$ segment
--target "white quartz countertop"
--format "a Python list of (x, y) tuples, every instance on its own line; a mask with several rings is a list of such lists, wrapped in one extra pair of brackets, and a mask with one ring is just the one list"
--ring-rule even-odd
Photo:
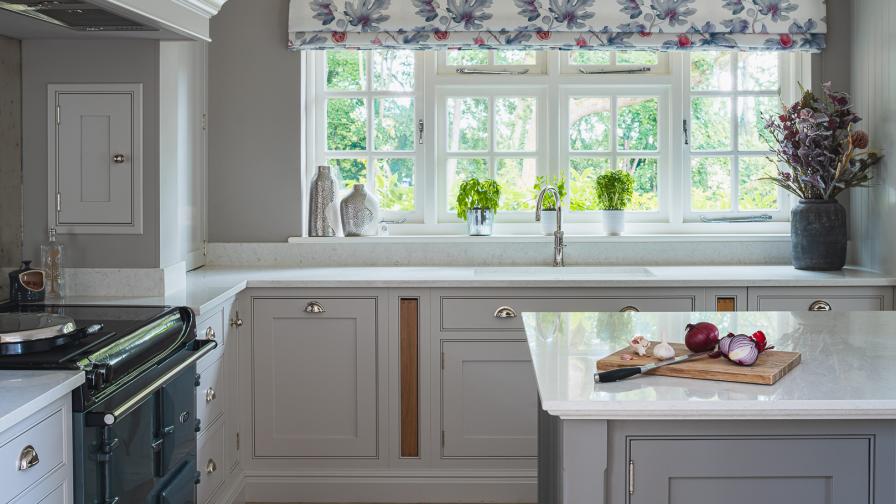
[[(566, 418), (621, 419), (896, 419), (896, 312), (788, 313), (784, 312), (694, 313), (545, 313), (523, 313), (525, 326), (543, 408), (550, 414)], [(722, 335), (732, 332), (749, 334), (762, 329), (776, 349), (802, 352), (802, 362), (773, 386), (644, 375), (613, 383), (593, 383), (596, 360), (625, 347), (635, 334), (657, 339), (665, 330), (669, 341), (683, 341), (685, 324), (704, 320), (718, 324)]]
[(55, 401), (69, 394), (84, 382), (84, 373), (79, 371), (41, 370), (30, 371), (22, 370), (0, 370), (0, 432), (4, 431), (29, 417)]
[(331, 287), (379, 288), (392, 287), (468, 287), (519, 288), (556, 287), (563, 288), (586, 287), (711, 287), (808, 286), (812, 287), (885, 286), (896, 286), (896, 278), (865, 270), (849, 268), (836, 272), (812, 272), (796, 270), (789, 266), (640, 267), (636, 266), (604, 267), (571, 266), (563, 268), (537, 267), (353, 267), (329, 268), (251, 267), (204, 267), (187, 274), (186, 288), (163, 297), (95, 298), (69, 297), (66, 302), (187, 305), (199, 312), (217, 305), (248, 287), (320, 288)]

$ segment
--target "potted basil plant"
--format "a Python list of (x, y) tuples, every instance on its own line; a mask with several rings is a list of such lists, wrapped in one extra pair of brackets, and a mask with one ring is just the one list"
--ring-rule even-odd
[(500, 198), (500, 185), (494, 180), (473, 178), (463, 181), (459, 187), (456, 200), (456, 208), (458, 217), (467, 221), (469, 236), (488, 236), (492, 234), (495, 217)]
[(543, 176), (538, 176), (533, 187), (536, 195), (540, 193), (544, 187), (552, 186), (556, 188), (560, 196), (560, 202), (556, 202), (554, 196), (551, 192), (546, 193), (543, 199), (542, 208), (542, 217), (541, 224), (544, 236), (553, 236), (556, 226), (557, 205), (562, 204), (566, 196), (567, 192), (565, 179), (561, 177), (556, 177), (550, 178)]
[(595, 181), (595, 192), (597, 207), (600, 212), (605, 233), (610, 236), (619, 236), (624, 232), (625, 220), (625, 210), (631, 201), (634, 193), (634, 179), (631, 174), (623, 170), (613, 170), (600, 174)]

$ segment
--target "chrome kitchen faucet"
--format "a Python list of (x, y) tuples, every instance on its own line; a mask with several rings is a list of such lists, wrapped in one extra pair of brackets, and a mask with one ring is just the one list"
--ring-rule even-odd
[(558, 189), (552, 186), (548, 186), (541, 190), (537, 198), (536, 205), (536, 209), (535, 222), (541, 222), (543, 200), (547, 192), (551, 192), (555, 198), (556, 208), (556, 228), (554, 232), (554, 256), (553, 267), (564, 267), (564, 233), (562, 229), (562, 217), (561, 198)]

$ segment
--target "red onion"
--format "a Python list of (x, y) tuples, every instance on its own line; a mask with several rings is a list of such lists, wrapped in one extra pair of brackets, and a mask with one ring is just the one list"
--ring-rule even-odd
[(686, 325), (685, 343), (688, 349), (694, 352), (703, 352), (713, 350), (719, 342), (719, 330), (714, 324), (707, 322), (699, 322), (695, 324), (690, 324)]
[(745, 366), (751, 366), (757, 361), (760, 353), (774, 347), (767, 347), (767, 341), (763, 331), (758, 331), (751, 336), (730, 333), (719, 341), (719, 352), (733, 362)]

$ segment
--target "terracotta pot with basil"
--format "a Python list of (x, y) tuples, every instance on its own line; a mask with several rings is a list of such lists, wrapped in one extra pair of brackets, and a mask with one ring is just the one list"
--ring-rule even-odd
[(869, 134), (855, 127), (862, 119), (852, 111), (848, 94), (833, 91), (827, 82), (820, 97), (805, 89), (800, 101), (784, 107), (780, 114), (766, 119), (766, 129), (773, 138), (772, 149), (779, 163), (778, 173), (766, 179), (800, 198), (791, 211), (792, 262), (795, 269), (825, 271), (842, 269), (846, 262), (847, 242), (847, 222), (846, 209), (835, 199), (839, 194), (852, 187), (866, 186), (872, 177), (872, 169), (883, 157), (869, 149)]

